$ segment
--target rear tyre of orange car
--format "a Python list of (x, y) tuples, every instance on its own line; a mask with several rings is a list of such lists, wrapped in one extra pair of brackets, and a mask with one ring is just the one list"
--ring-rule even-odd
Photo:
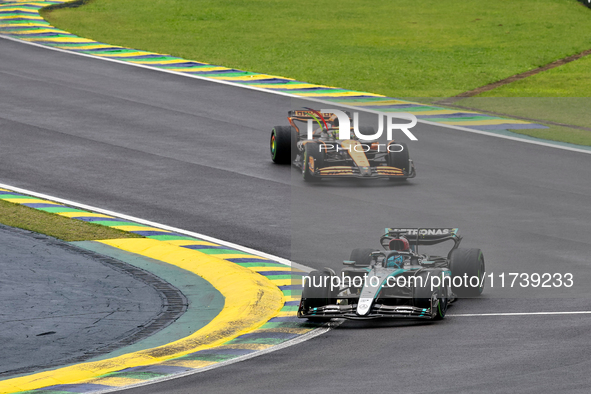
[(297, 146), (297, 137), (295, 129), (290, 126), (275, 126), (272, 131), (270, 142), (270, 151), (273, 162), (280, 164), (290, 164), (295, 159)]
[(315, 142), (308, 142), (305, 146), (305, 151), (303, 160), (302, 171), (303, 179), (309, 182), (314, 181), (321, 179), (315, 175), (315, 171), (320, 168), (324, 168), (324, 152), (320, 152), (320, 145)]
[(387, 155), (387, 162), (388, 166), (398, 168), (402, 170), (407, 176), (410, 171), (410, 157), (408, 148), (405, 143), (392, 143), (393, 146), (391, 147), (392, 151), (389, 151)]

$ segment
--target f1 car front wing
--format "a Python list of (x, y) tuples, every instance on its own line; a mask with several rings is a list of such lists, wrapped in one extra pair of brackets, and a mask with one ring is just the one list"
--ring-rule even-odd
[(328, 305), (320, 307), (312, 308), (306, 313), (300, 310), (298, 312), (298, 317), (305, 318), (323, 317), (324, 318), (342, 318), (360, 320), (395, 317), (403, 318), (424, 319), (433, 319), (436, 315), (438, 304), (430, 308), (420, 308), (412, 306), (394, 306), (382, 304), (374, 304), (368, 314), (361, 316), (356, 313), (356, 305), (338, 305)]
[(351, 166), (332, 166), (315, 169), (314, 174), (315, 176), (324, 177), (345, 177), (368, 178), (412, 178), (416, 176), (416, 172), (412, 160), (410, 160), (410, 169), (408, 173), (398, 168), (389, 166), (361, 167)]

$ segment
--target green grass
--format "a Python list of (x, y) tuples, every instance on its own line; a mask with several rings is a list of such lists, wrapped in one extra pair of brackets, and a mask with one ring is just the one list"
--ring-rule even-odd
[(82, 36), (108, 43), (173, 55), (239, 69), (290, 77), (303, 81), (377, 93), (395, 97), (448, 97), (548, 63), (554, 60), (591, 48), (591, 11), (574, 0), (377, 0), (370, 3), (356, 0), (302, 0), (297, 2), (284, 0), (94, 0), (83, 7), (43, 12), (44, 16), (55, 26)]
[(75, 241), (141, 237), (139, 235), (100, 225), (72, 219), (65, 217), (24, 206), (0, 200), (0, 223), (8, 226), (20, 228), (48, 235), (68, 242)]
[(549, 129), (533, 129), (515, 130), (513, 132), (543, 139), (561, 142), (567, 142), (573, 144), (588, 146), (591, 146), (591, 131), (581, 130), (563, 126), (559, 126), (549, 125)]
[(576, 61), (569, 63), (512, 83), (482, 94), (477, 97), (591, 97), (591, 54)]
[[(591, 98), (587, 97), (476, 97), (460, 100), (454, 104), (477, 110), (490, 111), (510, 117), (520, 117), (532, 119), (538, 119), (541, 124), (547, 121), (568, 125), (584, 127), (590, 130), (583, 130), (565, 126), (549, 125), (549, 129), (516, 130), (516, 132), (540, 138), (591, 146), (591, 111)], [(509, 87), (499, 89), (508, 89)]]

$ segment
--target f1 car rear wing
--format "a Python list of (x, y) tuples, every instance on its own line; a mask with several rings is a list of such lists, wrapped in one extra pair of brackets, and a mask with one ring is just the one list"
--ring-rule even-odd
[[(295, 120), (299, 120), (304, 121), (310, 119), (315, 119), (319, 113), (325, 120), (327, 120), (334, 115), (333, 113), (323, 112), (324, 113), (308, 110), (289, 110), (288, 113), (288, 118), (292, 118)], [(351, 114), (347, 111), (344, 112), (351, 118)]]
[(380, 240), (381, 245), (387, 250), (391, 240), (403, 236), (412, 244), (417, 245), (435, 245), (450, 240), (455, 241), (452, 250), (457, 248), (463, 238), (458, 233), (459, 228), (386, 228), (385, 233)]

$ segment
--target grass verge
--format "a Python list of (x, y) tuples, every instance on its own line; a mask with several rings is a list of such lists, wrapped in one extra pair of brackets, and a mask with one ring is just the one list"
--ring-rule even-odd
[(9, 202), (0, 200), (0, 223), (9, 226), (28, 230), (48, 235), (68, 242), (75, 241), (141, 237), (139, 235), (100, 225), (77, 220), (38, 210), (32, 208)]
[[(591, 112), (587, 109), (591, 108), (591, 97), (473, 97), (458, 101), (454, 104), (477, 111), (488, 111), (508, 117), (523, 118), (548, 125), (550, 129), (539, 129), (517, 130), (515, 132), (535, 137), (581, 145), (591, 146)], [(556, 123), (551, 124), (546, 122)]]
[(82, 7), (41, 12), (53, 25), (81, 36), (112, 44), (153, 51), (240, 69), (285, 76), (307, 82), (378, 93), (393, 97), (449, 97), (591, 48), (591, 11), (576, 0), (451, 0), (444, 2), (437, 0), (378, 0), (368, 3), (355, 0), (304, 0), (296, 2), (281, 0), (94, 0)]
[(516, 133), (525, 135), (537, 138), (560, 142), (565, 142), (577, 145), (587, 146), (591, 146), (591, 132), (589, 131), (581, 130), (565, 126), (548, 125), (549, 129), (532, 129), (510, 130)]
[[(591, 55), (578, 60), (544, 72), (481, 94), (475, 97), (461, 100), (455, 104), (480, 110), (491, 111), (504, 114), (509, 117), (514, 116), (536, 119), (541, 123), (547, 121), (564, 124), (561, 126), (551, 124), (549, 129), (541, 130), (520, 130), (519, 133), (541, 138), (583, 145), (591, 145), (591, 100), (589, 96), (591, 92)], [(582, 127), (588, 130), (572, 128), (568, 125)]]

